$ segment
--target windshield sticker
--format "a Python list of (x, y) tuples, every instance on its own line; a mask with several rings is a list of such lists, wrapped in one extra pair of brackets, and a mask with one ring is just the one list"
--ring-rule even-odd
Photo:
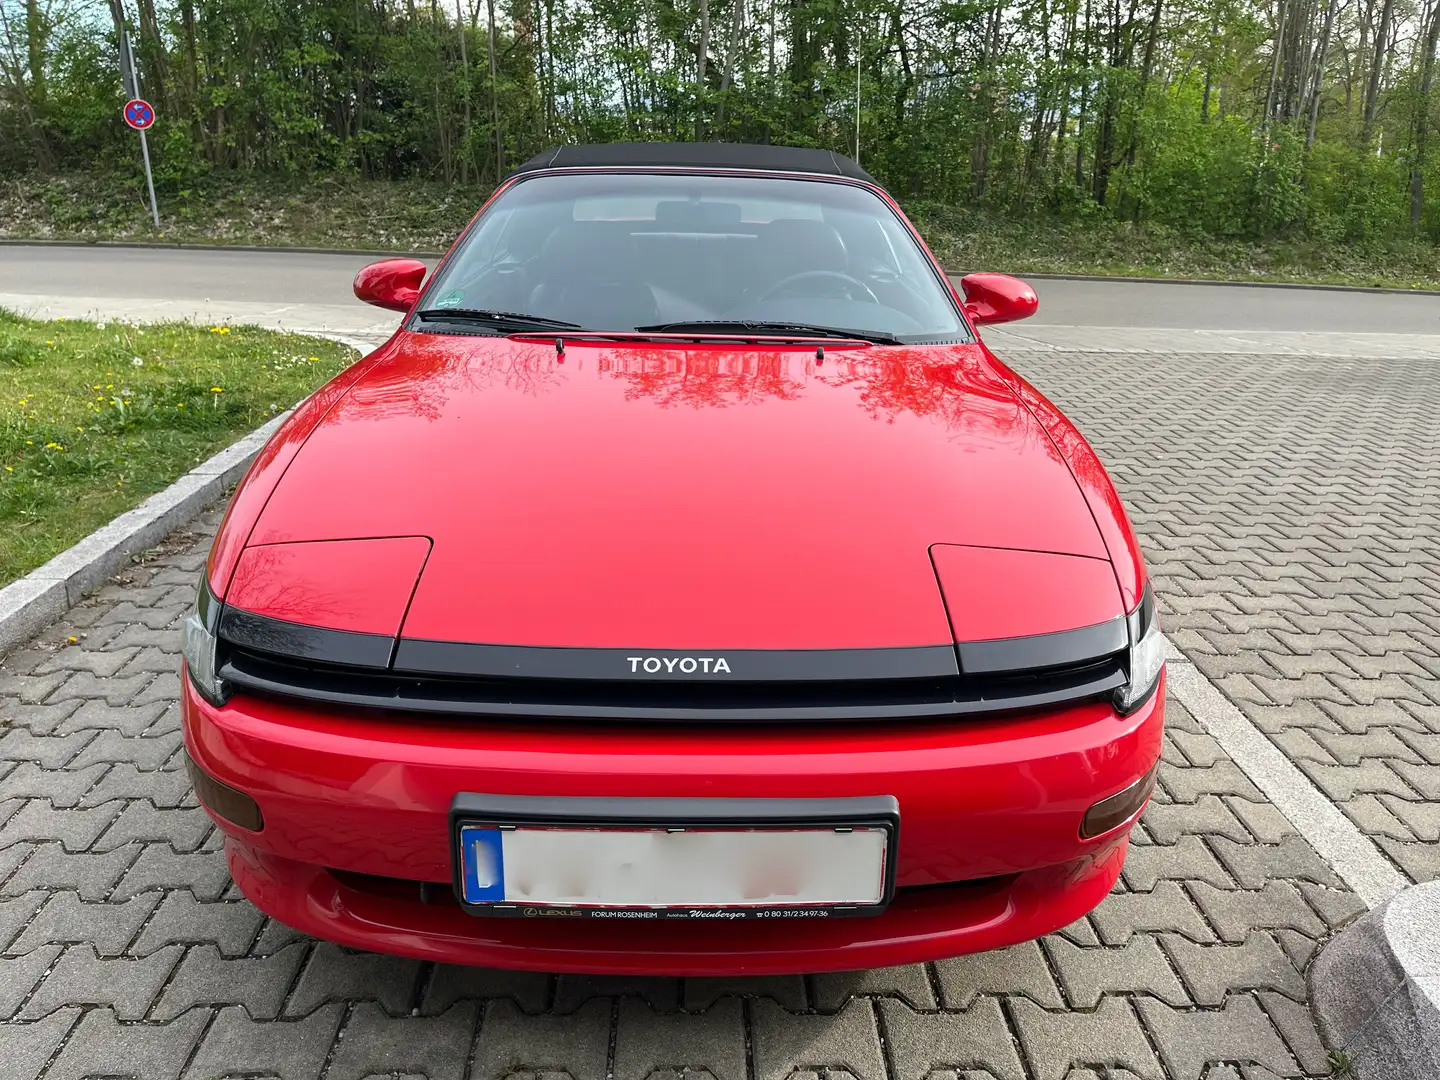
[(456, 289), (448, 292), (439, 298), (435, 303), (435, 307), (440, 308), (454, 308), (459, 306), (462, 302), (464, 298), (463, 291)]

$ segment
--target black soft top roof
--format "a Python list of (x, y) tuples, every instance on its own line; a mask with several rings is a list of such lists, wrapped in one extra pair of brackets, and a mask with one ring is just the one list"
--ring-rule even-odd
[(752, 144), (710, 143), (615, 142), (606, 144), (566, 145), (543, 151), (516, 169), (515, 174), (574, 167), (660, 167), (746, 169), (844, 176), (872, 183), (876, 182), (852, 160), (824, 149)]

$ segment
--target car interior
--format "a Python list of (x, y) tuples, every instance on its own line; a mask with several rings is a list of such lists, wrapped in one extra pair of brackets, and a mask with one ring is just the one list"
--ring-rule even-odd
[(537, 200), (499, 211), (504, 221), (483, 222), (442, 283), (432, 287), (430, 304), (519, 312), (572, 322), (591, 329), (626, 329), (665, 322), (719, 320), (794, 321), (915, 335), (964, 333), (939, 283), (917, 251), (898, 250), (877, 199), (874, 208), (787, 202), (644, 196), (585, 203), (569, 199)]

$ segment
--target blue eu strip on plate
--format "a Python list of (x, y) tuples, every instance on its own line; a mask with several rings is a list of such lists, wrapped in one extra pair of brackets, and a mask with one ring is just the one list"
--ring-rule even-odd
[(461, 829), (461, 844), (464, 899), (470, 903), (504, 902), (505, 897), (504, 873), (501, 834), (500, 829), (467, 826)]

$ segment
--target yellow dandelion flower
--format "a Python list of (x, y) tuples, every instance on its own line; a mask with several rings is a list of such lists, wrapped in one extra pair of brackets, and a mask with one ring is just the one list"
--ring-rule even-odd
[(213, 386), (210, 392), (215, 393), (222, 393), (223, 389), (217, 386)]

